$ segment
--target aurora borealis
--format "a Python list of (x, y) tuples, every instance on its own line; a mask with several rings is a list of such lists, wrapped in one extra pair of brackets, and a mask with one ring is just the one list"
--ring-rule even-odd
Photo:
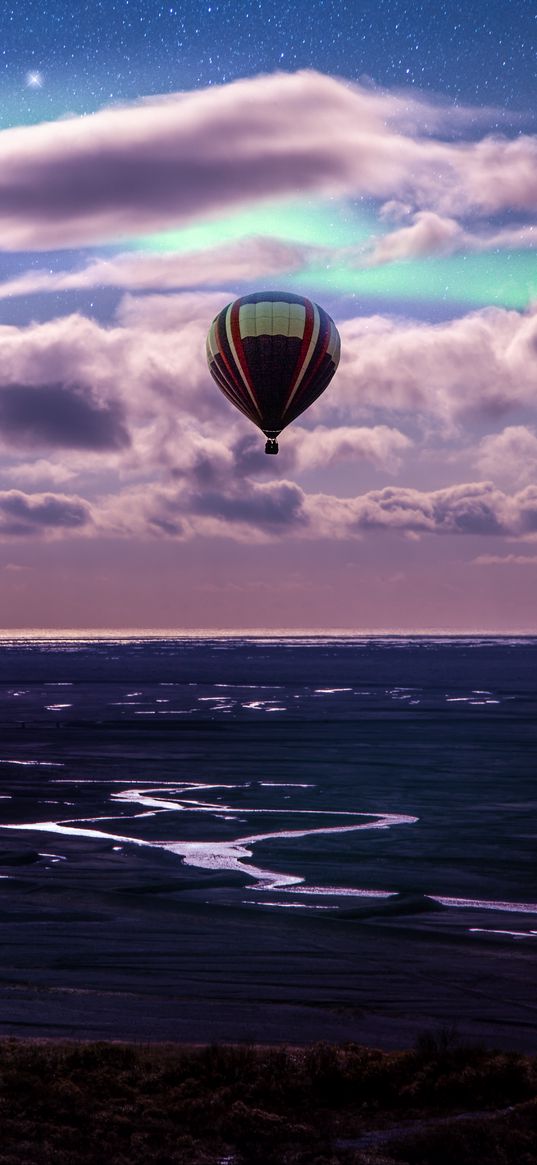
[[(44, 11), (33, 1), (8, 16), (1, 63), (0, 194), (0, 596), (5, 626), (276, 627), (533, 630), (537, 548), (537, 267), (535, 262), (537, 166), (533, 83), (537, 38), (537, 12), (524, 2), (483, 10), (482, 3), (274, 3), (96, 4), (73, 8), (55, 0)], [(204, 338), (211, 319), (231, 298), (260, 288), (296, 291), (322, 303), (338, 323), (343, 343), (341, 367), (329, 391), (282, 439), (280, 457), (266, 465), (255, 429), (218, 398), (205, 367)]]
[(303, 268), (286, 279), (280, 275), (280, 284), (307, 294), (308, 288), (318, 295), (358, 296), (390, 301), (462, 304), (477, 306), (496, 305), (524, 310), (537, 296), (537, 271), (534, 249), (498, 249), (479, 254), (465, 253), (449, 256), (409, 259), (376, 267), (361, 265), (356, 250), (362, 246), (365, 259), (369, 242), (388, 233), (386, 224), (376, 219), (373, 210), (335, 199), (328, 203), (321, 200), (307, 202), (275, 203), (157, 235), (133, 242), (135, 246), (151, 251), (181, 252), (210, 248), (225, 241), (247, 239), (255, 234), (298, 243), (317, 249), (320, 240), (329, 239), (335, 255), (329, 251), (322, 266), (316, 255), (305, 259)]

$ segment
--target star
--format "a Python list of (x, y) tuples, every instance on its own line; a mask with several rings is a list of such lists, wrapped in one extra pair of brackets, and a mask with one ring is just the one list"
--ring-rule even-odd
[(42, 88), (44, 81), (43, 74), (38, 71), (29, 71), (26, 75), (26, 87), (31, 88)]

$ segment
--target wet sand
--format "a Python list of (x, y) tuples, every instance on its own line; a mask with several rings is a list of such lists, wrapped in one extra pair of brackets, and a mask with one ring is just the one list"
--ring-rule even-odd
[[(0, 1033), (4, 1035), (198, 1042), (308, 1043), (322, 1039), (397, 1048), (410, 1046), (420, 1032), (455, 1024), (460, 1036), (529, 1053), (537, 1049), (537, 1010), (534, 987), (536, 897), (531, 898), (533, 837), (521, 799), (509, 806), (502, 765), (508, 769), (512, 724), (498, 727), (492, 753), (486, 730), (480, 745), (474, 726), (452, 716), (451, 745), (459, 758), (478, 747), (499, 770), (495, 789), (478, 756), (473, 779), (464, 781), (447, 757), (443, 783), (432, 786), (425, 727), (411, 722), (282, 723), (260, 724), (200, 722), (140, 728), (129, 723), (35, 723), (25, 728), (3, 725), (0, 809), (5, 827), (0, 834), (0, 912), (3, 940), (0, 955)], [(502, 829), (510, 837), (518, 830), (518, 868), (507, 861)], [(533, 737), (527, 740), (522, 786), (532, 780)], [(331, 790), (328, 775), (339, 764), (339, 785)], [(358, 796), (355, 759), (362, 757)], [(393, 781), (386, 779), (392, 757)]]

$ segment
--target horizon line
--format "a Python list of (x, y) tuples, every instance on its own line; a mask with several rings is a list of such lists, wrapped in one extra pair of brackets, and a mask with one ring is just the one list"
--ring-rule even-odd
[(473, 628), (469, 629), (437, 628), (416, 629), (376, 627), (355, 629), (346, 627), (312, 628), (282, 627), (217, 628), (205, 627), (186, 628), (174, 627), (45, 627), (26, 627), (0, 628), (0, 641), (12, 639), (88, 639), (113, 637), (121, 639), (138, 638), (156, 639), (161, 638), (204, 638), (208, 639), (223, 638), (347, 638), (483, 638), (537, 637), (537, 628), (515, 628), (509, 629)]

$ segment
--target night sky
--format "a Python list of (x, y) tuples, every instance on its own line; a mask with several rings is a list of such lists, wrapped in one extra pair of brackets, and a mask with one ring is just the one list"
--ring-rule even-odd
[[(535, 4), (521, 2), (405, 3), (392, 0), (297, 2), (288, 4), (227, 2), (166, 4), (107, 0), (69, 5), (53, 0), (45, 5), (31, 2), (9, 9), (3, 20), (3, 102), (9, 103), (9, 124), (96, 110), (105, 102), (133, 100), (140, 96), (220, 84), (256, 74), (312, 68), (354, 81), (367, 77), (380, 86), (403, 88), (412, 85), (458, 102), (497, 105), (519, 111), (530, 109), (535, 98), (537, 15)], [(24, 92), (26, 75), (33, 72), (43, 76), (42, 91)]]
[[(537, 5), (520, 1), (492, 4), (371, 2), (162, 4), (106, 1), (72, 6), (53, 1), (4, 9), (0, 58), (0, 600), (4, 627), (287, 627), (425, 630), (534, 630), (537, 547), (537, 273), (535, 261)], [(297, 291), (322, 303), (337, 321), (342, 336), (342, 365), (326, 395), (282, 437), (280, 457), (264, 462), (262, 438), (219, 395), (206, 370), (203, 339), (214, 314), (234, 297), (259, 288)]]

